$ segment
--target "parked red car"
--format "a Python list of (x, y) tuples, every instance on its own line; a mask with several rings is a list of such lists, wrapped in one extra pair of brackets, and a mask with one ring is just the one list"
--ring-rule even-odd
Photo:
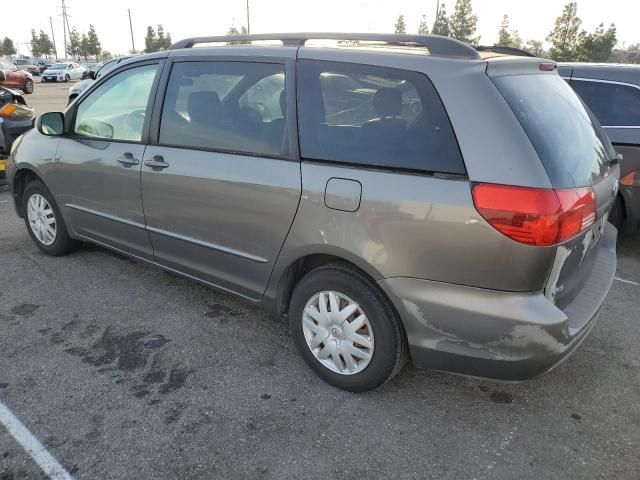
[(31, 74), (27, 71), (21, 70), (10, 62), (4, 59), (0, 59), (0, 70), (4, 71), (6, 79), (0, 82), (0, 86), (2, 86), (18, 90), (22, 90), (25, 94), (31, 94), (34, 90), (34, 82)]

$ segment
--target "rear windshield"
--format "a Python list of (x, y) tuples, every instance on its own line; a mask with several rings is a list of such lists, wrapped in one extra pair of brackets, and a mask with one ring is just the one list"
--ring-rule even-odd
[(615, 153), (608, 138), (593, 115), (561, 77), (547, 74), (537, 75), (518, 75), (494, 77), (493, 81), (519, 120), (537, 152), (555, 188), (569, 188), (593, 185), (606, 175), (608, 161), (614, 157)]

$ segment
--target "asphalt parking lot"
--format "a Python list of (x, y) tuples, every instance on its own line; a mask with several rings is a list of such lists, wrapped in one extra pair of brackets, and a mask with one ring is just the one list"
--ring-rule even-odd
[[(367, 394), (350, 394), (325, 385), (304, 365), (288, 336), (286, 324), (246, 302), (88, 244), (70, 257), (53, 258), (42, 255), (30, 240), (21, 220), (15, 216), (6, 186), (0, 188), (0, 400), (14, 413), (72, 475), (78, 479), (347, 478), (521, 479), (593, 478), (640, 479), (640, 234), (620, 240), (617, 278), (597, 325), (579, 350), (556, 370), (539, 379), (520, 384), (503, 384), (408, 368), (381, 389)], [(7, 430), (0, 426), (0, 480), (47, 478)], [(26, 98), (39, 112), (64, 109), (68, 84), (36, 84), (36, 93)]]

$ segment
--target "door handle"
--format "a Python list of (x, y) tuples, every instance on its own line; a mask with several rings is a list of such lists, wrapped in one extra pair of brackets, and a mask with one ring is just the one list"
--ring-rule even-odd
[(117, 159), (117, 161), (127, 167), (137, 165), (140, 163), (139, 159), (135, 158), (132, 153), (128, 152), (127, 152)]
[(154, 169), (162, 169), (166, 168), (170, 166), (170, 164), (165, 162), (163, 156), (159, 155), (154, 155), (151, 160), (146, 160), (144, 163), (145, 165), (150, 167)]

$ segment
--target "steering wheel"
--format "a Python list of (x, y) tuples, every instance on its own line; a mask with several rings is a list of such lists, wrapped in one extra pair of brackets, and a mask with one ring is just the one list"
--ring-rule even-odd
[(144, 110), (135, 110), (126, 115), (125, 122), (127, 127), (133, 130), (141, 130), (145, 119), (146, 111)]

